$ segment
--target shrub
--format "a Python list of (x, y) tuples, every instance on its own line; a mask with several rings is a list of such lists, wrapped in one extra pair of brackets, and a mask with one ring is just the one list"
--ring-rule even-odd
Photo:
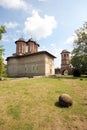
[(78, 69), (74, 69), (73, 72), (73, 76), (76, 77), (80, 77), (81, 75), (79, 70)]

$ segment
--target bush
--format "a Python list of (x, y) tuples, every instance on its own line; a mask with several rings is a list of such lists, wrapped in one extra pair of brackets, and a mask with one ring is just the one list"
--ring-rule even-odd
[(76, 77), (80, 77), (81, 75), (79, 70), (78, 69), (74, 69), (73, 72), (73, 76)]

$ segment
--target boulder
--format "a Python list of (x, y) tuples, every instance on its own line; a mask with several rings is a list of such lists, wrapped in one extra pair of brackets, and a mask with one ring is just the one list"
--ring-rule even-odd
[(71, 106), (73, 102), (72, 101), (72, 97), (70, 95), (66, 94), (61, 94), (59, 97), (59, 105), (62, 107), (67, 107)]

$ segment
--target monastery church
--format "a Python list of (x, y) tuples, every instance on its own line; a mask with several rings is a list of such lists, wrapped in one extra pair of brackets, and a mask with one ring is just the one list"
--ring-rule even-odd
[[(37, 76), (48, 76), (53, 75), (55, 74), (54, 61), (54, 60), (56, 57), (50, 53), (46, 51), (38, 51), (39, 44), (35, 43), (37, 42), (32, 39), (32, 38), (27, 41), (26, 41), (22, 38), (19, 39), (15, 42), (16, 46), (16, 53), (15, 53), (11, 56), (6, 58), (7, 62), (7, 72), (8, 76), (26, 76), (30, 77)], [(63, 74), (67, 71), (68, 74), (71, 74), (72, 72), (72, 67), (70, 63), (70, 52), (66, 50), (63, 50), (61, 53), (61, 69), (60, 67), (61, 74)]]
[(46, 76), (53, 75), (55, 74), (54, 63), (54, 58), (56, 58), (55, 56), (50, 53), (46, 51), (38, 51), (39, 44), (35, 43), (37, 42), (32, 39), (30, 39), (26, 42), (23, 38), (18, 39), (15, 43), (16, 45), (16, 53), (9, 57), (7, 57), (7, 72), (8, 76), (26, 76), (30, 77), (37, 76)]

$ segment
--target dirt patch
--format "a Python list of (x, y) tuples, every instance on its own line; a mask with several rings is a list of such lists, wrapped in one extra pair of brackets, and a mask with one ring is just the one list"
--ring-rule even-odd
[(73, 124), (74, 129), (85, 130), (87, 130), (87, 118), (81, 117), (74, 117), (75, 121), (74, 119)]

